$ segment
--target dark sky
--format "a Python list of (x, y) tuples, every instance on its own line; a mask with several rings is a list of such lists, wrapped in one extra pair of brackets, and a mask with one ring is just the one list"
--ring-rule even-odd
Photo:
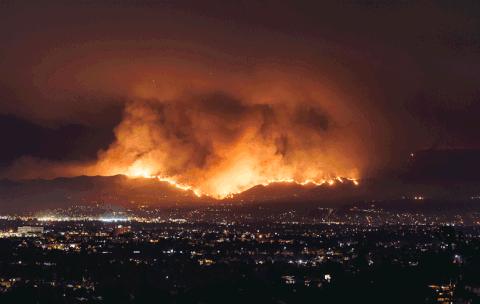
[[(216, 149), (234, 149), (226, 138), (239, 136), (258, 121), (252, 117), (261, 116), (261, 132), (269, 141), (274, 133), (276, 153), (289, 160), (300, 156), (288, 154), (293, 149), (323, 154), (329, 163), (334, 152), (339, 155), (341, 170), (355, 162), (361, 176), (372, 175), (399, 165), (411, 151), (452, 148), (480, 148), (480, 1), (128, 1), (21, 1), (0, 1), (0, 135), (3, 141), (0, 156), (4, 176), (17, 175), (12, 169), (27, 170), (30, 163), (14, 166), (22, 158), (64, 162), (96, 161), (115, 140), (114, 128), (123, 121), (117, 136), (126, 128), (138, 128), (139, 118), (124, 108), (128, 104), (149, 101), (144, 118), (154, 112), (163, 136), (152, 141), (159, 144), (174, 135), (176, 140), (163, 150), (180, 147), (202, 152), (203, 157), (185, 155), (186, 161), (171, 170), (173, 175), (186, 166), (205, 167)], [(220, 116), (229, 118), (205, 127), (202, 122)], [(213, 139), (208, 142), (196, 133), (200, 129)], [(186, 128), (178, 117), (184, 114), (190, 125)], [(176, 128), (165, 133), (165, 121)], [(284, 132), (264, 130), (289, 128)], [(293, 140), (303, 136), (311, 136), (304, 140)]]

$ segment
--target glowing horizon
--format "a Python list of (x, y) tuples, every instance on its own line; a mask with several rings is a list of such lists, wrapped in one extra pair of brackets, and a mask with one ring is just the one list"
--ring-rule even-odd
[[(264, 182), (260, 183), (252, 184), (242, 187), (236, 191), (227, 192), (220, 186), (216, 192), (205, 192), (197, 187), (179, 182), (172, 178), (156, 175), (152, 173), (153, 171), (146, 167), (132, 166), (126, 173), (122, 174), (130, 178), (134, 178), (157, 179), (158, 181), (166, 183), (178, 189), (185, 191), (191, 191), (195, 196), (200, 197), (206, 196), (221, 200), (232, 197), (237, 194), (239, 194), (259, 185), (266, 186), (277, 183), (291, 184), (295, 184), (303, 186), (313, 185), (314, 186), (320, 186), (324, 185), (333, 186), (338, 183), (343, 183), (346, 181), (352, 182), (357, 187), (359, 184), (358, 180), (354, 178), (343, 177), (339, 177), (317, 180), (312, 179), (296, 180), (292, 178), (268, 179)], [(232, 189), (231, 186), (226, 189)]]

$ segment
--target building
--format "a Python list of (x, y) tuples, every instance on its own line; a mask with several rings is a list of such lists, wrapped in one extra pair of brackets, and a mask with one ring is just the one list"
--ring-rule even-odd
[(41, 234), (44, 232), (44, 228), (39, 226), (21, 226), (17, 228), (17, 232), (20, 234)]

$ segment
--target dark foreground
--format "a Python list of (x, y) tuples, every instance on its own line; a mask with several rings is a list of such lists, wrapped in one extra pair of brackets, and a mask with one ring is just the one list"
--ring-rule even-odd
[[(24, 236), (3, 232), (0, 241), (0, 303), (315, 303), (480, 303), (480, 226), (455, 227), (420, 225), (388, 225), (378, 226), (335, 224), (280, 224), (262, 223), (234, 224), (138, 223), (134, 222), (108, 223), (97, 221), (32, 223), (44, 226), (45, 232)], [(2, 220), (2, 231), (26, 224), (19, 221)]]

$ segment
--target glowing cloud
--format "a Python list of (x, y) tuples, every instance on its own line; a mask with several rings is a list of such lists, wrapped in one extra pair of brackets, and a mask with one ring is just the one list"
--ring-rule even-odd
[(95, 170), (102, 175), (124, 174), (133, 177), (156, 178), (180, 189), (193, 191), (197, 196), (206, 195), (218, 198), (224, 198), (243, 191), (257, 185), (267, 185), (271, 183), (295, 183), (300, 184), (331, 185), (348, 179), (356, 182), (359, 170), (353, 165), (355, 157), (348, 157), (349, 153), (336, 153), (341, 144), (331, 141), (336, 131), (331, 125), (333, 121), (318, 103), (305, 102), (285, 103), (265, 103), (246, 101), (224, 94), (216, 93), (169, 101), (149, 100), (140, 99), (130, 103), (126, 106), (124, 119), (116, 129), (116, 141), (105, 151), (101, 152)]

